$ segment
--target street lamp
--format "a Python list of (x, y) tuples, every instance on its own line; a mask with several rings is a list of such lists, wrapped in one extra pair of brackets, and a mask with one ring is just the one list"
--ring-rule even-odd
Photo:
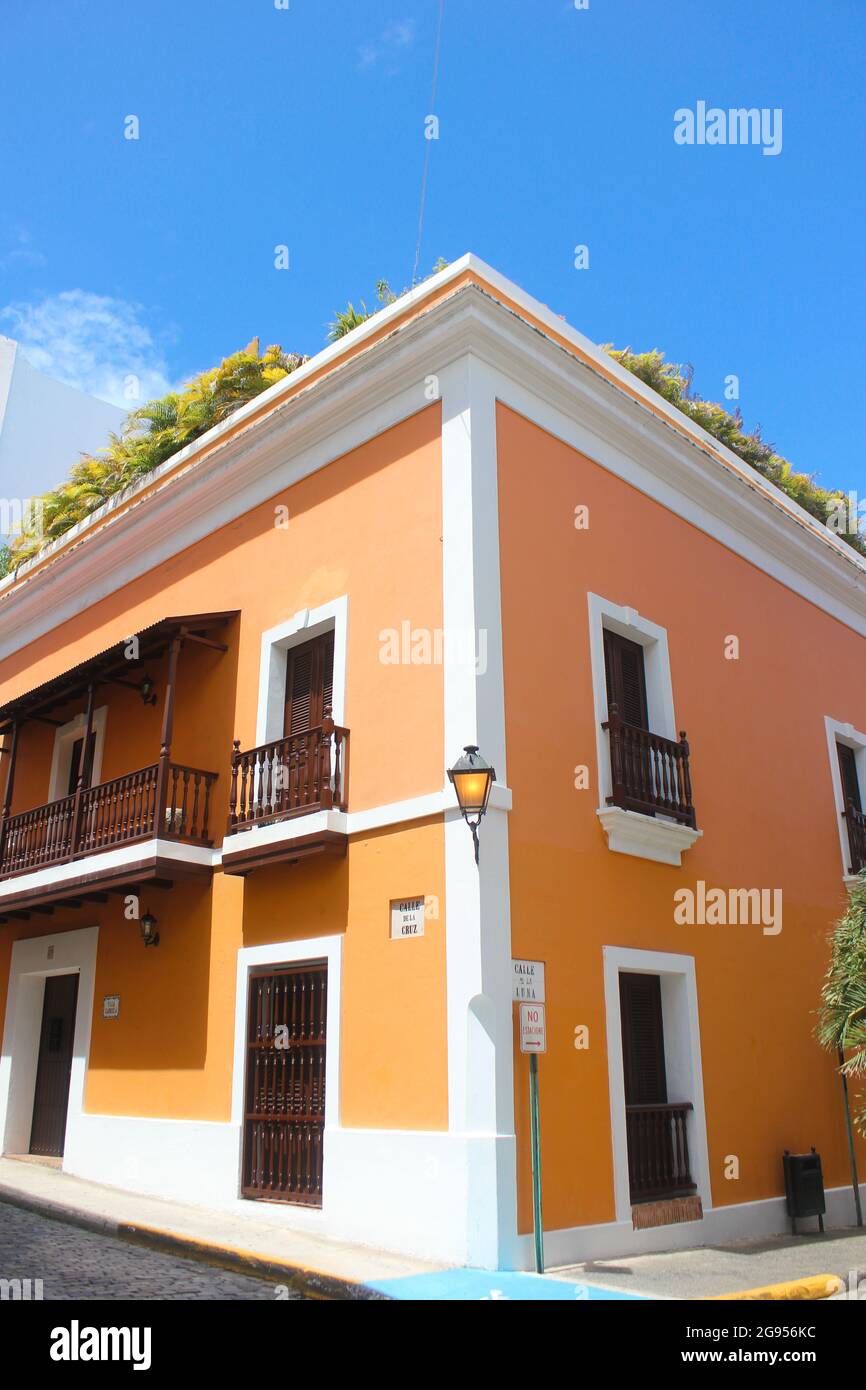
[(479, 861), (478, 827), (487, 809), (491, 788), (496, 775), (494, 769), (480, 754), (477, 745), (467, 745), (454, 767), (447, 771), (448, 778), (454, 787), (461, 813), (472, 833), (474, 845), (476, 865)]

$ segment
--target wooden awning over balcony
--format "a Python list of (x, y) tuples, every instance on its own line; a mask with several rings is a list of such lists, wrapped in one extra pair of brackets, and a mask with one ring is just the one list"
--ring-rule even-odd
[(40, 720), (60, 705), (84, 696), (91, 685), (131, 683), (123, 677), (141, 675), (145, 664), (163, 655), (175, 639), (200, 643), (225, 651), (225, 646), (213, 635), (238, 615), (235, 611), (168, 617), (135, 632), (139, 646), (138, 659), (132, 660), (125, 655), (131, 638), (125, 638), (61, 674), (0, 706), (0, 735), (10, 732), (14, 725), (32, 719)]
[[(126, 884), (148, 881), (170, 887), (174, 877), (210, 876), (208, 817), (212, 788), (219, 774), (173, 762), (171, 748), (179, 653), (186, 643), (197, 643), (223, 654), (228, 648), (217, 637), (236, 611), (165, 618), (136, 632), (136, 657), (129, 656), (131, 636), (0, 707), (0, 735), (12, 734), (5, 747), (6, 778), (0, 821), (0, 921), (94, 900), (93, 887), (121, 892)], [(145, 665), (168, 652), (159, 757), (152, 765), (91, 786), (87, 766), (93, 728), (95, 692), (102, 685), (120, 684), (156, 700), (142, 685)], [(75, 791), (60, 799), (12, 816), (11, 806), (21, 725), (32, 719), (59, 725), (49, 712), (83, 696), (87, 697)], [(173, 841), (198, 848), (206, 856), (195, 861), (172, 851)], [(111, 852), (136, 846), (135, 858), (111, 859)], [(50, 876), (32, 881), (44, 869)]]

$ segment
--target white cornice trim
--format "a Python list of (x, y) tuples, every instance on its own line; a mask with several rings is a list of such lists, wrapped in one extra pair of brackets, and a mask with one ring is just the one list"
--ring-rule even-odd
[[(330, 832), (354, 836), (380, 829), (400, 826), (439, 815), (450, 821), (460, 817), (453, 790), (449, 784), (441, 790), (394, 803), (388, 803), (353, 812), (320, 811), (238, 831), (223, 838), (221, 854), (230, 855), (254, 844), (256, 849), (290, 843), (313, 835)], [(509, 787), (494, 783), (487, 810), (509, 812), (512, 808), (512, 793)]]
[[(171, 461), (172, 475), (154, 489), (152, 476), (135, 504), (107, 519), (93, 535), (82, 536), (3, 595), (0, 584), (0, 657), (8, 655), (202, 538), (430, 404), (425, 382), (459, 358), (471, 354), (500, 371), (497, 394), (509, 404), (861, 633), (866, 633), (866, 568), (857, 555), (779, 491), (768, 488), (759, 476), (707, 435), (678, 414), (675, 429), (492, 297), (472, 284), (446, 298), (284, 402), (250, 428), (221, 440), (221, 426)], [(550, 314), (556, 331), (587, 353), (591, 345)], [(705, 437), (716, 455), (729, 454), (730, 466), (720, 464), (702, 445)], [(646, 387), (656, 413), (666, 404)], [(313, 363), (286, 379), (293, 384)], [(633, 391), (642, 385), (623, 371)], [(607, 377), (616, 364), (603, 359)], [(319, 371), (325, 355), (313, 359)], [(116, 497), (102, 512), (119, 505)]]

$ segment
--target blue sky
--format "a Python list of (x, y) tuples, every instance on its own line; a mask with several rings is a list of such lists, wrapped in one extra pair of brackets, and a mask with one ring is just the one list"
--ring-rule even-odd
[[(445, 0), (436, 112), (441, 137), (432, 143), (421, 270), (472, 249), (597, 341), (665, 350), (669, 358), (694, 364), (696, 390), (721, 400), (727, 375), (739, 377), (741, 410), (788, 458), (822, 482), (866, 492), (866, 464), (862, 442), (863, 269), (866, 6), (862, 0), (696, 0), (673, 6), (638, 0), (593, 0), (581, 11), (570, 0)], [(351, 298), (373, 304), (379, 276), (400, 289), (411, 280), (439, 0), (289, 0), (150, 0), (146, 5), (104, 0), (3, 1), (0, 65), (0, 332), (21, 339), (41, 366), (100, 395), (116, 396), (125, 374), (135, 372), (149, 395), (218, 360), (253, 337), (307, 353), (322, 347), (333, 311)], [(707, 107), (782, 108), (782, 150), (773, 157), (754, 145), (677, 145), (674, 111)], [(289, 246), (290, 270), (274, 269), (274, 247)], [(589, 270), (573, 268), (577, 244), (589, 247)], [(139, 117), (140, 139), (123, 138), (128, 115)]]

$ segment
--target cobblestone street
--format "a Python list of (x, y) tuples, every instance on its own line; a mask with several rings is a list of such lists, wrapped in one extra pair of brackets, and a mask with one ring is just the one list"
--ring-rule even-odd
[[(44, 1300), (275, 1300), (277, 1288), (285, 1289), (275, 1281), (256, 1278), (146, 1249), (108, 1235), (96, 1234), (4, 1203), (0, 1203), (0, 1280), (41, 1280)], [(301, 1296), (289, 1290), (289, 1298), (303, 1301)]]

